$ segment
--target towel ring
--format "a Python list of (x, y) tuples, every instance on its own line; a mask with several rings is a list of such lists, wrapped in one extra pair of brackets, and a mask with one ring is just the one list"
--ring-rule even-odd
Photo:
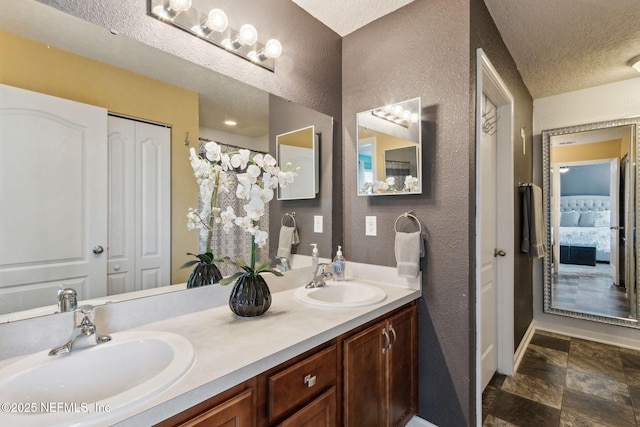
[(405, 212), (397, 218), (394, 224), (394, 230), (397, 234), (398, 230), (397, 229), (397, 224), (400, 219), (403, 218), (410, 218), (416, 221), (419, 226), (419, 232), (423, 231), (422, 230), (422, 226), (421, 223), (417, 217), (411, 212)]
[(291, 218), (293, 222), (293, 226), (294, 228), (297, 227), (295, 217), (295, 212), (289, 213), (288, 212), (284, 214), (281, 220), (281, 226), (286, 226), (284, 225), (285, 217), (289, 216)]

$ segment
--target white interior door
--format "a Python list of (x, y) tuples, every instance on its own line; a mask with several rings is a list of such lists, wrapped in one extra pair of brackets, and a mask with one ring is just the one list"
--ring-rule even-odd
[[(479, 180), (479, 193), (482, 198), (481, 209), (479, 213), (479, 257), (481, 305), (481, 373), (482, 389), (484, 389), (497, 369), (498, 363), (498, 353), (497, 304), (497, 275), (495, 251), (497, 247), (497, 228), (496, 165), (496, 149), (497, 141), (496, 132), (489, 132), (483, 131), (480, 139), (478, 172)], [(496, 107), (487, 99), (482, 105), (496, 112)]]
[(101, 108), (0, 84), (0, 217), (0, 313), (8, 313), (56, 303), (56, 293), (60, 286), (72, 286), (82, 299), (106, 296), (106, 253), (97, 253), (100, 247), (106, 252), (107, 240), (107, 111)]
[(620, 158), (615, 158), (610, 160), (610, 228), (610, 251), (611, 255), (610, 262), (614, 284), (621, 285), (620, 277), (619, 264), (620, 232), (624, 230), (623, 224), (620, 224), (619, 203), (620, 181)]
[(109, 116), (109, 248), (108, 281), (109, 295), (170, 285), (170, 127), (114, 116)]

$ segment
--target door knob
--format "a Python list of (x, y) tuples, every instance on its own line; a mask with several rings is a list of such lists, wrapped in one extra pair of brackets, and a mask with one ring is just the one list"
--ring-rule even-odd
[(103, 246), (102, 246), (98, 245), (100, 246), (95, 246), (92, 250), (93, 253), (96, 254), (101, 254), (105, 251), (104, 250)]
[(498, 250), (496, 247), (494, 250), (494, 257), (500, 256), (502, 257), (506, 256), (506, 252), (503, 250)]

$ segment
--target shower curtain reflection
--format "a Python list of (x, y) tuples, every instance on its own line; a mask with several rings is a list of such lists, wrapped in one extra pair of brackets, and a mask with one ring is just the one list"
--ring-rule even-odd
[[(248, 262), (251, 255), (251, 237), (249, 233), (242, 232), (238, 229), (234, 227), (229, 233), (225, 233), (221, 223), (215, 223), (212, 241), (212, 246), (211, 250), (216, 258), (227, 256), (234, 260), (239, 257)], [(237, 197), (235, 193), (235, 188), (237, 188), (237, 172), (231, 170), (226, 173), (232, 180), (231, 190), (229, 193), (219, 192), (217, 206), (224, 210), (227, 206), (231, 206), (236, 213), (244, 213), (244, 207), (245, 202)], [(223, 276), (231, 275), (237, 271), (236, 267), (223, 263), (216, 263)], [(257, 248), (257, 252), (256, 256), (258, 261), (267, 260), (269, 252), (269, 241), (261, 248)], [(199, 237), (199, 253), (206, 253), (206, 241), (207, 235), (206, 230), (201, 230)], [(265, 230), (269, 230), (269, 211), (267, 207), (266, 213), (260, 218), (260, 229)], [(226, 144), (216, 141), (225, 152), (237, 151), (239, 147)], [(204, 152), (204, 145), (210, 140), (200, 139), (200, 144), (199, 151)], [(250, 150), (250, 156), (252, 157), (262, 152)], [(200, 210), (202, 207), (203, 200), (199, 200)]]

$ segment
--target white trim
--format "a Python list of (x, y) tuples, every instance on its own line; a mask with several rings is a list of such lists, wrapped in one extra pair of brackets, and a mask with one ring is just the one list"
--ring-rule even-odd
[[(514, 99), (507, 87), (481, 48), (477, 49), (476, 122), (476, 171), (480, 170), (478, 161), (479, 153), (479, 139), (481, 135), (481, 103), (484, 92), (498, 108), (498, 115), (503, 119), (498, 121), (497, 162), (497, 221), (500, 225), (497, 229), (497, 246), (508, 253), (497, 264), (498, 306), (498, 372), (511, 376), (514, 371), (514, 291), (513, 287), (515, 246), (514, 223), (514, 150), (513, 146), (514, 124)], [(482, 396), (481, 383), (481, 311), (480, 294), (479, 289), (476, 293), (476, 363), (476, 419), (479, 426), (481, 423)], [(478, 232), (479, 223), (478, 206), (482, 199), (476, 184), (476, 286), (479, 282), (479, 261), (480, 261)]]
[(609, 333), (605, 333), (593, 331), (588, 331), (581, 327), (574, 327), (556, 324), (557, 323), (543, 323), (539, 321), (536, 321), (536, 330), (549, 332), (590, 341), (636, 350), (640, 350), (640, 338), (635, 338), (620, 336), (616, 336)]
[(414, 417), (410, 419), (408, 423), (405, 425), (408, 427), (437, 427), (436, 425), (429, 422), (417, 416), (414, 416)]
[(520, 364), (526, 352), (527, 348), (531, 341), (536, 331), (535, 321), (532, 321), (529, 326), (524, 336), (515, 353), (514, 358), (514, 374), (518, 369)]

